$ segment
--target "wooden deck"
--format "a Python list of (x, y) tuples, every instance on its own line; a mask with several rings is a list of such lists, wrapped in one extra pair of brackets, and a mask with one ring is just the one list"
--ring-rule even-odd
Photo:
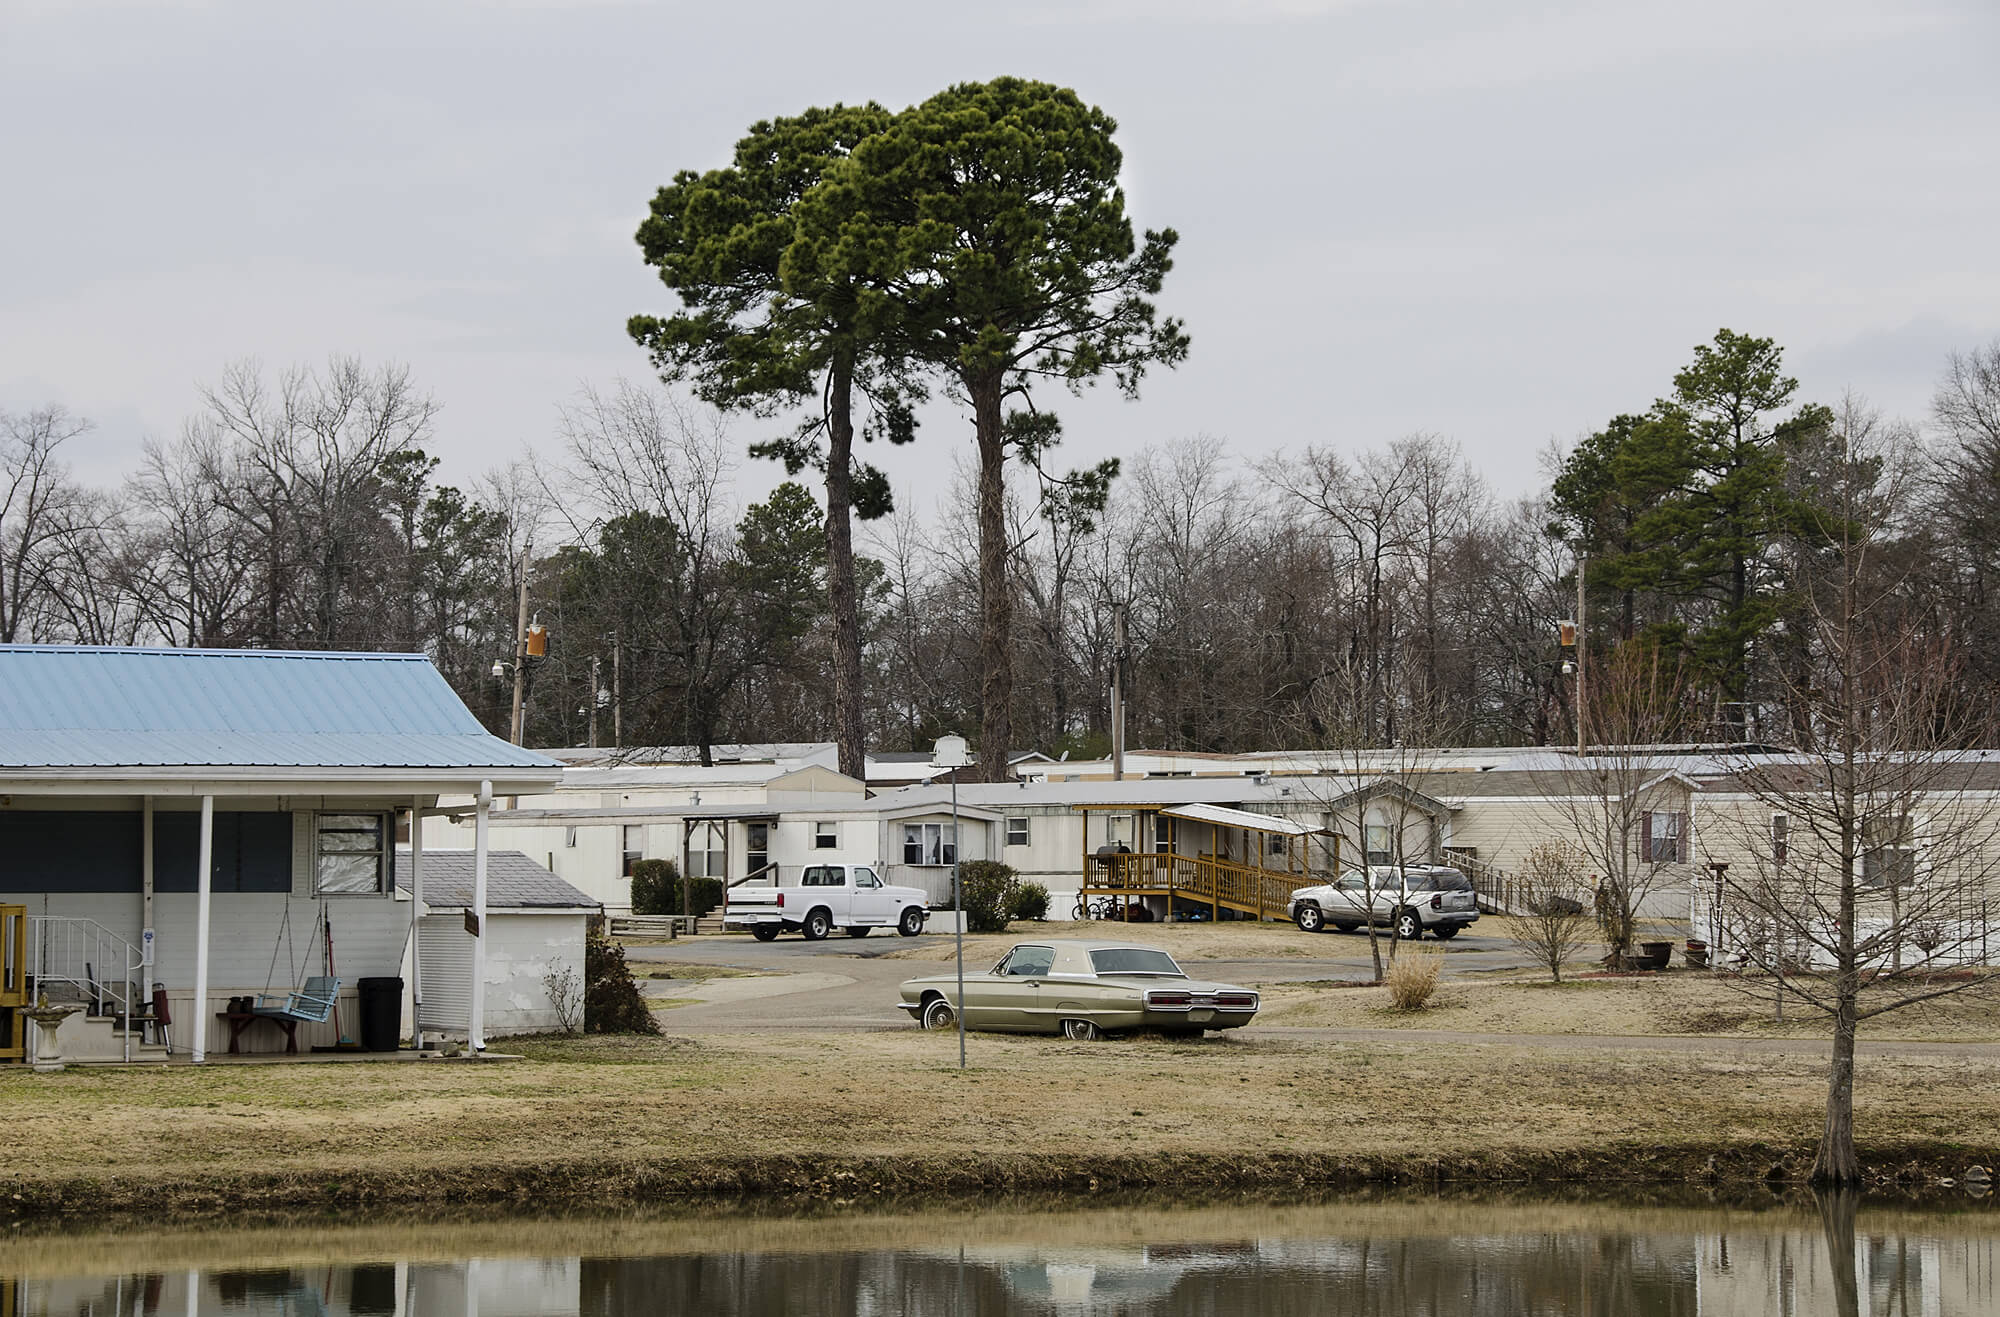
[(1326, 880), (1322, 875), (1264, 869), (1209, 857), (1137, 852), (1093, 857), (1086, 864), (1079, 898), (1086, 905), (1101, 898), (1166, 897), (1171, 911), (1177, 901), (1208, 906), (1211, 917), (1220, 918), (1223, 909), (1260, 919), (1286, 919), (1290, 895), (1297, 888)]

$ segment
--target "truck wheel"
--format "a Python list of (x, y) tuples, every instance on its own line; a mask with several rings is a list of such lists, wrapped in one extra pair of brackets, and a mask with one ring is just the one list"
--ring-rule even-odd
[(1316, 905), (1300, 905), (1295, 912), (1294, 920), (1300, 930), (1307, 933), (1317, 933), (1323, 931), (1325, 924), (1323, 913)]
[(923, 930), (925, 921), (924, 912), (921, 908), (914, 906), (905, 909), (898, 922), (897, 931), (902, 937), (913, 937), (919, 935)]
[(1402, 940), (1416, 941), (1422, 938), (1424, 930), (1419, 914), (1410, 908), (1397, 912), (1393, 925), (1395, 936)]
[(832, 923), (829, 912), (822, 908), (811, 911), (803, 922), (801, 931), (805, 939), (809, 941), (824, 940), (832, 930)]
[(760, 942), (769, 942), (774, 940), (779, 936), (780, 928), (775, 925), (759, 924), (752, 927), (752, 936)]
[(869, 926), (851, 926), (845, 929), (846, 934), (851, 938), (862, 938), (868, 936), (871, 930)]
[(956, 1024), (956, 1016), (949, 1002), (941, 996), (932, 998), (923, 1008), (921, 1016), (922, 1027), (932, 1030), (942, 1030), (954, 1028)]

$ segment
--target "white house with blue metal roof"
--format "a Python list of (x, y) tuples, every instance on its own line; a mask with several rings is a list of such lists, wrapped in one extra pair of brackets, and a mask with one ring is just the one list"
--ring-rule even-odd
[[(268, 1050), (285, 1042), (278, 1029), (249, 1028), (227, 1018), (232, 997), (288, 994), (327, 972), (329, 939), (342, 1021), (292, 1020), (299, 1049), (356, 1034), (354, 984), (363, 977), (399, 977), (424, 902), (421, 819), (444, 795), (475, 800), (475, 880), (464, 923), (470, 932), (484, 919), (486, 818), (492, 797), (546, 790), (561, 780), (559, 763), (489, 735), (423, 655), (0, 645), (0, 1016), (29, 988), (88, 1001), (127, 1055), (157, 987), (164, 987), (172, 1049), (197, 1061), (231, 1043)], [(483, 1046), (483, 965), (476, 949), (469, 971), (469, 1040)], [(24, 1045), (18, 1016), (0, 1022), (0, 1061)], [(406, 898), (398, 900), (397, 835), (410, 836)], [(62, 1026), (65, 1049), (89, 1036), (88, 1018)], [(421, 1002), (425, 965), (414, 955), (409, 990)]]

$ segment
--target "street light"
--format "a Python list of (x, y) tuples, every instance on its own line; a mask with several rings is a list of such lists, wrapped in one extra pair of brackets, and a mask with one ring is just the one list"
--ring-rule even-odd
[(953, 904), (956, 917), (956, 951), (958, 996), (955, 1012), (958, 1024), (961, 1071), (966, 1067), (963, 939), (965, 919), (960, 880), (960, 852), (961, 844), (957, 796), (957, 770), (974, 763), (965, 738), (958, 736), (945, 736), (938, 739), (934, 747), (932, 769), (950, 770), (953, 828)]

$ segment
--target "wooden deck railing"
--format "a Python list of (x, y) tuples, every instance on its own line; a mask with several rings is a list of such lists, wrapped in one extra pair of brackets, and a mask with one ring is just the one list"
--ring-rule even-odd
[(1085, 900), (1098, 895), (1160, 895), (1282, 920), (1293, 889), (1319, 881), (1315, 876), (1267, 870), (1223, 860), (1166, 853), (1131, 853), (1092, 857), (1084, 875), (1081, 894)]

